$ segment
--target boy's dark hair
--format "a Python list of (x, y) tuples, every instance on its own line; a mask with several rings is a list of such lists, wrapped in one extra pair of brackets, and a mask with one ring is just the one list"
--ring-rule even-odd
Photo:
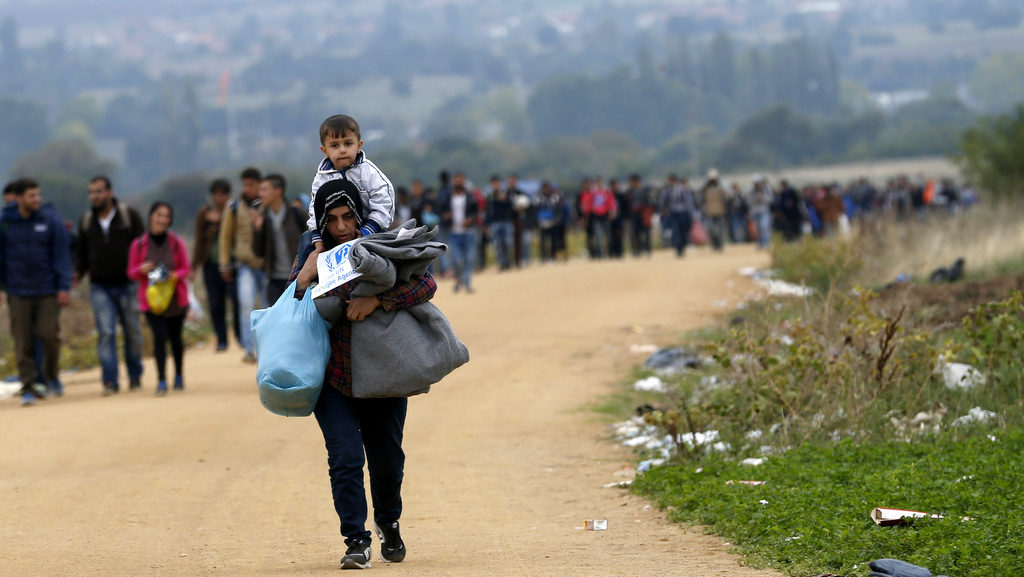
[(12, 192), (17, 196), (22, 196), (26, 190), (39, 188), (40, 184), (35, 179), (28, 177), (24, 177), (15, 182), (15, 188)]
[(96, 182), (98, 181), (103, 183), (105, 189), (108, 190), (112, 189), (112, 184), (109, 178), (105, 175), (95, 175), (90, 179), (90, 183)]
[(10, 181), (5, 184), (3, 191), (4, 195), (12, 194), (16, 194), (17, 185), (17, 181)]
[(361, 132), (358, 122), (350, 116), (346, 115), (333, 115), (324, 120), (320, 127), (319, 133), (321, 144), (325, 143), (328, 138), (337, 138), (351, 132), (357, 139), (361, 139)]
[(222, 178), (220, 178), (213, 181), (210, 186), (210, 193), (222, 192), (230, 194), (231, 190), (231, 185), (229, 181)]
[(240, 179), (245, 180), (249, 179), (256, 180), (262, 180), (262, 176), (260, 171), (254, 167), (246, 167), (240, 174)]
[(282, 191), (282, 195), (283, 197), (286, 187), (286, 183), (285, 179), (282, 175), (277, 173), (267, 175), (263, 180), (269, 182), (273, 187)]

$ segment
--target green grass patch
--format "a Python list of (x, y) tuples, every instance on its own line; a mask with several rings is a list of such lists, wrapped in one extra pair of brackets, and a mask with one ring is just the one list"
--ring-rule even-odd
[[(859, 444), (846, 441), (827, 447), (806, 445), (767, 460), (762, 466), (751, 468), (713, 456), (699, 463), (658, 468), (641, 475), (632, 485), (634, 492), (651, 497), (674, 521), (703, 524), (738, 547), (753, 565), (778, 569), (791, 575), (831, 572), (847, 575), (868, 575), (867, 561), (891, 557), (926, 567), (934, 573), (961, 577), (1021, 574), (1024, 569), (1024, 485), (1020, 482), (1024, 475), (1024, 428), (986, 434), (929, 436), (912, 443), (899, 441)], [(919, 519), (906, 526), (878, 527), (869, 516), (875, 506), (923, 511), (945, 516), (941, 519)], [(726, 484), (731, 480), (760, 480), (763, 485)]]

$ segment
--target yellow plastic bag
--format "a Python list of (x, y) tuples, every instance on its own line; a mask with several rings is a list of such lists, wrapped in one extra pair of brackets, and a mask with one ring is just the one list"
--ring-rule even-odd
[(159, 315), (166, 311), (174, 297), (176, 284), (178, 279), (176, 273), (171, 273), (170, 277), (165, 280), (157, 282), (150, 282), (146, 290), (146, 297), (149, 309), (154, 314)]

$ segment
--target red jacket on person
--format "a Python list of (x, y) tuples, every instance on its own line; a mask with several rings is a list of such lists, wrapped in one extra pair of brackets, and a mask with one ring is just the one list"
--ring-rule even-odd
[(617, 202), (610, 190), (602, 187), (592, 187), (584, 192), (581, 199), (581, 211), (584, 216), (596, 216), (600, 217), (611, 216), (617, 211)]

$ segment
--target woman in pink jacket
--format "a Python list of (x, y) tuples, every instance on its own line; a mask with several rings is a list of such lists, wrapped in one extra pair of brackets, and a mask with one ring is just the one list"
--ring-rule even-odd
[[(169, 230), (173, 220), (173, 209), (167, 202), (156, 201), (149, 210), (148, 231), (133, 241), (130, 248), (127, 273), (129, 278), (138, 282), (138, 301), (152, 332), (155, 358), (158, 375), (157, 395), (167, 394), (166, 365), (166, 347), (169, 340), (174, 360), (175, 369), (174, 390), (184, 390), (183, 371), (183, 329), (185, 317), (189, 307), (187, 280), (190, 270), (190, 264), (186, 247), (182, 239)], [(146, 296), (149, 283), (149, 274), (162, 265), (175, 281), (174, 295), (166, 310), (156, 314), (151, 308)]]

